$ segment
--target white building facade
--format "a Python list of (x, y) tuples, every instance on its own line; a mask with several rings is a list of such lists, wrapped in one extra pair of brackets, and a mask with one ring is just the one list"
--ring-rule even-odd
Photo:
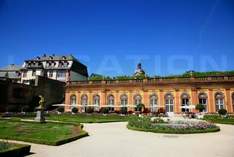
[(38, 76), (46, 77), (48, 78), (64, 82), (71, 81), (87, 80), (88, 76), (87, 67), (76, 59), (76, 58), (71, 55), (67, 56), (56, 56), (54, 55), (48, 56), (44, 54), (43, 56), (39, 57), (39, 56), (33, 59), (27, 60), (24, 63), (22, 67), (21, 79), (21, 83), (28, 84), (35, 81), (37, 75)]

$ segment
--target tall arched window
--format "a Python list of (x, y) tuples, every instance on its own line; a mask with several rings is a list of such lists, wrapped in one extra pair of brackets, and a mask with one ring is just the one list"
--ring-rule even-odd
[(217, 93), (216, 92), (215, 97), (216, 111), (221, 110), (219, 109), (224, 109), (224, 97), (223, 93)]
[(107, 105), (110, 106), (109, 109), (110, 111), (114, 111), (114, 96), (113, 95), (109, 95), (107, 98)]
[(142, 100), (142, 97), (139, 95), (135, 95), (134, 98), (134, 104), (136, 105), (141, 104)]
[(85, 112), (88, 104), (88, 96), (85, 94), (81, 96), (81, 102), (82, 108), (82, 112)]
[(173, 112), (174, 110), (174, 99), (172, 94), (170, 93), (169, 93), (165, 95), (165, 102), (166, 112)]
[(204, 105), (205, 109), (204, 112), (205, 112), (209, 111), (207, 109), (207, 94), (205, 93), (200, 93), (198, 96), (199, 104), (200, 104)]
[(234, 113), (234, 93), (232, 93), (232, 109)]
[(93, 98), (93, 104), (99, 106), (100, 104), (100, 96), (98, 95), (94, 95)]
[(70, 105), (71, 105), (75, 106), (76, 104), (76, 96), (75, 95), (71, 95), (70, 100)]
[(181, 96), (181, 108), (182, 112), (189, 112), (189, 95), (187, 93), (183, 93)]
[(120, 96), (121, 106), (122, 107), (127, 107), (128, 103), (128, 98), (126, 94), (124, 94)]
[(157, 95), (153, 94), (150, 96), (150, 102), (151, 112), (156, 112), (157, 108)]
[(95, 106), (94, 109), (96, 111), (100, 110), (99, 109), (100, 103), (100, 96), (98, 95), (94, 95), (93, 98), (93, 105)]

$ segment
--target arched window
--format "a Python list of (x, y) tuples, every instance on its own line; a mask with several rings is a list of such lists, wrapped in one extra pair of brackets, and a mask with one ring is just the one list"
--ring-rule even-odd
[(88, 104), (88, 96), (86, 95), (82, 95), (81, 98), (81, 105), (83, 106), (87, 106)]
[(165, 102), (166, 112), (173, 112), (174, 110), (174, 106), (173, 108), (174, 104), (174, 99), (172, 94), (170, 93), (169, 93), (165, 95)]
[(76, 105), (76, 96), (75, 95), (71, 95), (70, 98), (70, 105)]
[(107, 98), (107, 105), (110, 106), (109, 109), (110, 111), (114, 111), (114, 96), (113, 95), (109, 95)]
[(199, 101), (199, 105), (200, 104), (204, 105), (205, 108), (204, 111), (205, 112), (209, 111), (207, 109), (207, 94), (205, 93), (200, 93), (198, 97)]
[(232, 93), (232, 109), (234, 113), (234, 93)]
[(157, 95), (153, 94), (150, 96), (150, 102), (151, 112), (156, 112), (156, 111), (157, 107), (156, 109), (157, 105)]
[(98, 95), (94, 95), (93, 100), (93, 104), (99, 106), (100, 104), (100, 96)]
[(120, 96), (121, 106), (122, 107), (126, 107), (128, 104), (128, 98), (126, 94), (124, 94)]
[(139, 95), (135, 95), (134, 98), (134, 104), (136, 105), (141, 104), (142, 100), (142, 97)]
[(189, 95), (187, 93), (183, 93), (181, 96), (181, 108), (182, 112), (189, 112)]
[(84, 95), (81, 96), (81, 100), (82, 110), (80, 111), (85, 112), (88, 104), (88, 96), (84, 94)]
[(224, 109), (224, 97), (223, 93), (217, 93), (216, 92), (215, 97), (216, 111), (221, 110), (219, 109)]
[(114, 106), (114, 96), (113, 95), (109, 95), (107, 99), (109, 100), (107, 100), (108, 104), (108, 105), (113, 106)]

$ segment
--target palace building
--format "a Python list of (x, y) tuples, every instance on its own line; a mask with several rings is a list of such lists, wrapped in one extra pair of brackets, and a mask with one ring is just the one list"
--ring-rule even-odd
[[(119, 80), (82, 81), (71, 81), (67, 83), (65, 95), (65, 111), (71, 111), (72, 107), (77, 107), (80, 112), (85, 112), (87, 107), (93, 107), (97, 111), (101, 108), (105, 108), (107, 107), (118, 112), (123, 107), (127, 108), (128, 111), (134, 111), (137, 104), (144, 104), (145, 108), (149, 109), (150, 112), (156, 112), (159, 108), (163, 108), (168, 113), (180, 113), (188, 111), (195, 111), (195, 105), (202, 104), (205, 106), (205, 112), (210, 113), (215, 113), (220, 109), (225, 109), (230, 113), (234, 113), (234, 75), (220, 75), (197, 77), (191, 75), (187, 77), (169, 77), (147, 78), (141, 79)], [(139, 73), (145, 75), (145, 72), (141, 69), (141, 65), (139, 65), (134, 75), (135, 76), (139, 75)]]
[(47, 78), (64, 82), (70, 81), (87, 80), (88, 74), (87, 69), (88, 68), (74, 57), (74, 56), (70, 55), (66, 56), (48, 55), (44, 54), (43, 56), (38, 56), (32, 59), (26, 60), (25, 61), (21, 69), (21, 83), (28, 84), (35, 81), (37, 75), (38, 76), (47, 77)]

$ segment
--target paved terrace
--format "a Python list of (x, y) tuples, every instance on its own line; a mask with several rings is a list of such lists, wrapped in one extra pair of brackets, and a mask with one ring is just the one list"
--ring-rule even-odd
[(31, 150), (34, 154), (29, 155), (29, 157), (99, 157), (233, 157), (234, 155), (234, 126), (230, 125), (221, 125), (221, 132), (213, 133), (182, 135), (160, 134), (134, 131), (126, 129), (126, 123), (120, 122), (122, 123), (114, 123), (92, 124), (85, 124), (85, 129), (89, 132), (90, 136), (81, 139), (64, 145), (58, 146), (49, 146), (36, 144), (32, 144), (32, 148)]

